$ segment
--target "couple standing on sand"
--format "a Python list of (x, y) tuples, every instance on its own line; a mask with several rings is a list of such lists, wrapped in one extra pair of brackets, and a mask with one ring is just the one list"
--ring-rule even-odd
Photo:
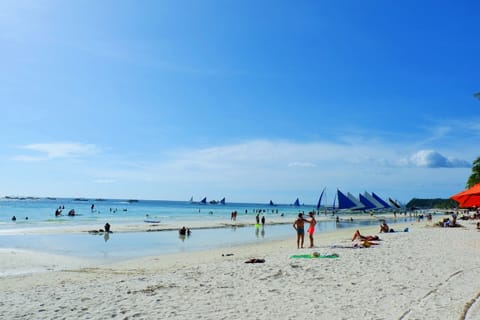
[(309, 214), (310, 220), (307, 220), (303, 218), (303, 213), (299, 213), (298, 216), (297, 220), (294, 222), (293, 227), (297, 232), (297, 247), (298, 249), (303, 248), (305, 231), (304, 226), (305, 222), (310, 224), (308, 229), (310, 244), (310, 248), (314, 247), (314, 243), (313, 236), (315, 229), (316, 221), (314, 217), (315, 213), (314, 212), (310, 212)]

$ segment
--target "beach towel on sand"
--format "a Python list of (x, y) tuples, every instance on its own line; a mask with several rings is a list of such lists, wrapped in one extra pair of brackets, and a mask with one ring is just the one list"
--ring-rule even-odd
[(339, 256), (338, 254), (334, 253), (332, 254), (328, 254), (324, 255), (318, 254), (309, 254), (297, 255), (293, 255), (289, 258), (297, 259), (300, 259), (305, 258), (303, 259), (321, 258), (338, 258)]

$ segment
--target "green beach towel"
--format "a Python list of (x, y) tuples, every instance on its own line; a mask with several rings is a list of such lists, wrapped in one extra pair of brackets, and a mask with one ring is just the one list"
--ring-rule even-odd
[(319, 255), (308, 254), (298, 255), (293, 255), (289, 258), (297, 259), (301, 259), (302, 258), (306, 259), (323, 258), (338, 258), (339, 256), (340, 255), (333, 253), (335, 254)]

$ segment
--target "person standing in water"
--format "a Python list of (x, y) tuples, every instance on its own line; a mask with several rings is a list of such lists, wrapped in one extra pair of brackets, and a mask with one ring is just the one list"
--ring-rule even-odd
[(304, 242), (304, 236), (305, 232), (304, 227), (304, 223), (308, 221), (303, 218), (303, 214), (299, 212), (297, 220), (293, 223), (293, 227), (297, 232), (297, 247), (298, 249), (303, 248)]
[(316, 221), (314, 212), (310, 212), (309, 215), (311, 219), (308, 221), (309, 225), (308, 231), (310, 243), (310, 248), (313, 248), (314, 246), (314, 240), (313, 235), (315, 231)]

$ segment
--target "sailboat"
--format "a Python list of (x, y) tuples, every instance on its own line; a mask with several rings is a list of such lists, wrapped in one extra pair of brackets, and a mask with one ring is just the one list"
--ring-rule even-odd
[(300, 206), (299, 198), (297, 198), (293, 204), (295, 206)]
[(325, 187), (322, 191), (322, 192), (317, 203), (316, 210), (317, 208), (317, 212), (318, 212), (321, 206), (322, 196), (323, 198), (324, 193), (326, 188)]
[(337, 197), (337, 193), (335, 193), (333, 202), (332, 207), (332, 215), (336, 214), (335, 213), (335, 208)]
[(377, 206), (364, 196), (365, 195), (359, 194), (359, 200), (364, 206), (364, 210), (370, 210), (377, 209)]
[(343, 193), (338, 189), (337, 188), (338, 208), (336, 209), (343, 210), (347, 209), (352, 210), (360, 210), (364, 208), (364, 205), (359, 201), (352, 195), (349, 193), (346, 195)]
[(374, 210), (378, 210), (385, 209), (386, 207), (367, 192), (365, 191), (363, 195), (367, 200), (375, 206), (376, 207), (372, 209)]
[(200, 202), (200, 204), (206, 204), (207, 203), (207, 199), (205, 196)]
[(372, 193), (372, 197), (377, 201), (385, 208), (391, 208), (391, 206), (385, 201), (373, 192)]
[(225, 205), (225, 197), (220, 200), (220, 204)]
[(389, 201), (394, 207), (399, 208), (401, 207), (400, 204), (391, 198), (388, 199)]
[(271, 200), (270, 199), (269, 205), (271, 206), (275, 206), (274, 202)]

